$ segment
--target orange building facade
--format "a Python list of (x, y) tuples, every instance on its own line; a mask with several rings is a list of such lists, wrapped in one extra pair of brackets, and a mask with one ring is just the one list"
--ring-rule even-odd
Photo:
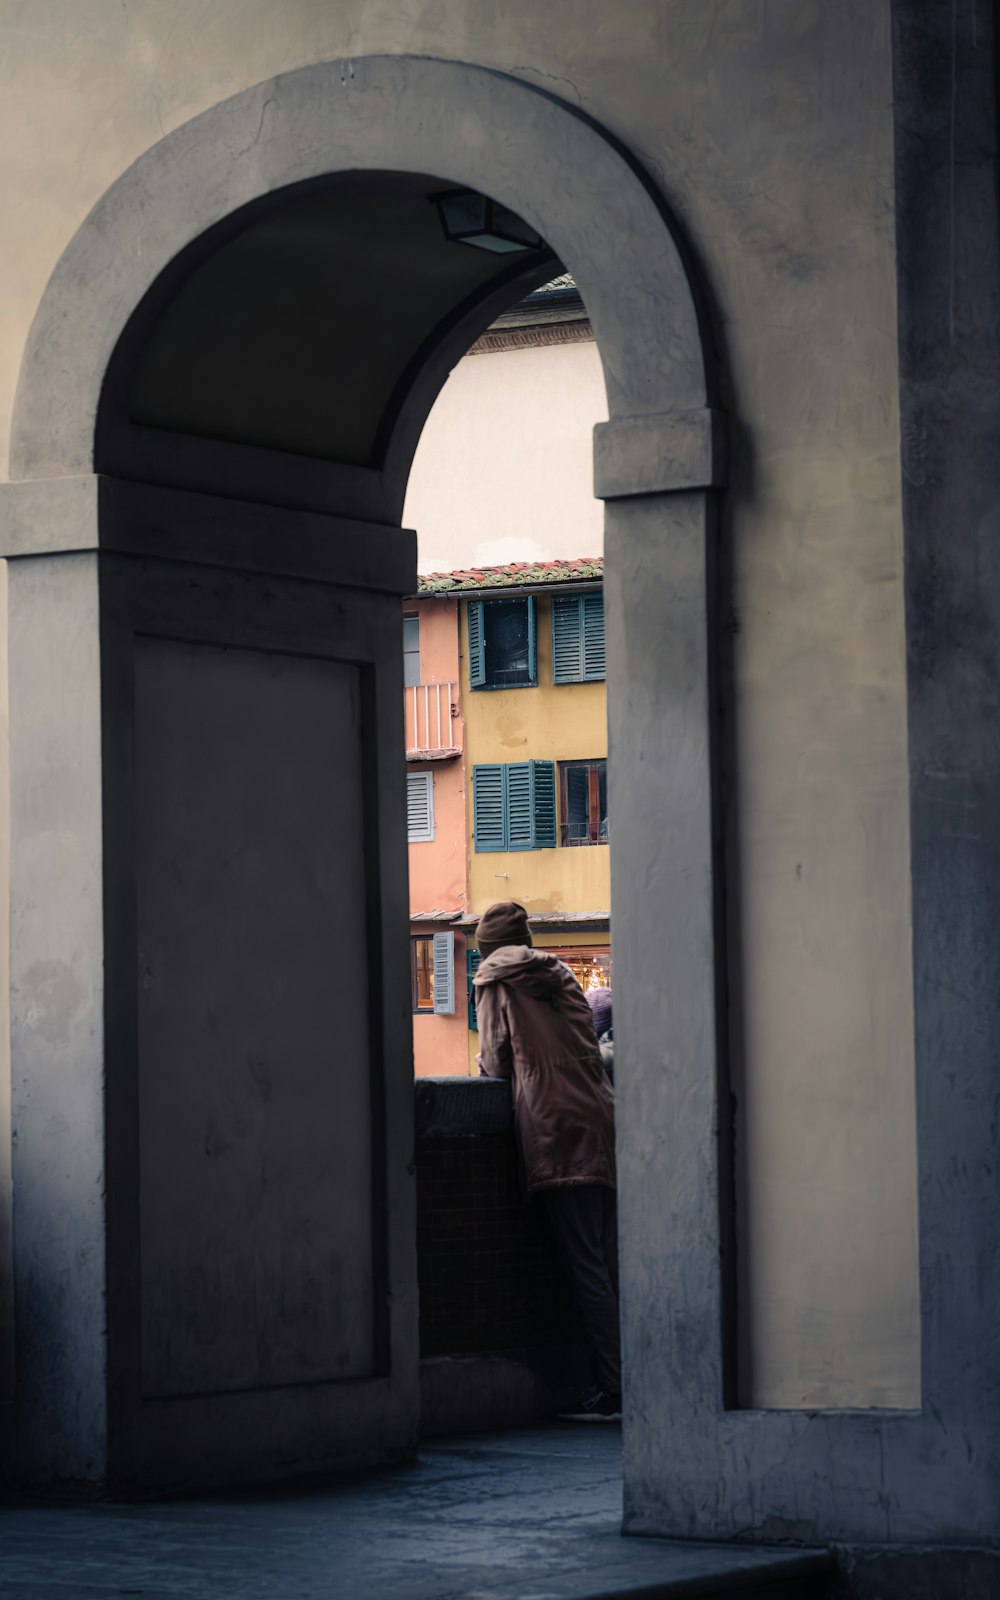
[(404, 607), (405, 712), (411, 956), (413, 999), (414, 1070), (417, 1076), (468, 1075), (467, 949), (465, 936), (455, 924), (467, 911), (466, 782), (459, 649), (458, 600), (423, 601), (416, 597)]

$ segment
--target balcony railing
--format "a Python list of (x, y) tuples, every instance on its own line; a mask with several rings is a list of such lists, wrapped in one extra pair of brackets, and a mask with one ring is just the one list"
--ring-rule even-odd
[(458, 705), (458, 684), (453, 681), (408, 686), (404, 691), (405, 744), (407, 759), (445, 758), (459, 755), (462, 747), (462, 727)]

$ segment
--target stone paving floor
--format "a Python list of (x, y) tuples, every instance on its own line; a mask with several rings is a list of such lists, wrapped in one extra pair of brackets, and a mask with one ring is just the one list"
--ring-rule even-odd
[(0, 1596), (7, 1600), (116, 1600), (126, 1595), (155, 1600), (571, 1600), (692, 1592), (691, 1581), (725, 1573), (791, 1578), (802, 1558), (788, 1552), (621, 1538), (621, 1440), (618, 1428), (565, 1426), (425, 1445), (416, 1464), (351, 1484), (141, 1505), (23, 1506), (0, 1511)]

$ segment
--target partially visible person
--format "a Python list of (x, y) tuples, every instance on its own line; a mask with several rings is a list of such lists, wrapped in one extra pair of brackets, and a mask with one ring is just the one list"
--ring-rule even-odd
[(562, 1416), (573, 1421), (618, 1421), (621, 1415), (621, 1385), (613, 1103), (613, 1090), (605, 1072), (587, 998), (570, 969), (551, 953), (533, 949), (526, 908), (514, 902), (500, 902), (488, 908), (478, 924), (477, 941), (482, 959), (475, 980), (481, 1074), (512, 1080), (515, 1127), (525, 1188), (542, 1199), (578, 1306), (596, 1381), (596, 1388)]
[(614, 1077), (614, 1057), (612, 992), (611, 988), (599, 988), (585, 991), (585, 997), (590, 1008), (605, 1070), (612, 1081)]
[(610, 988), (600, 987), (584, 991), (586, 1001), (590, 1009), (593, 1021), (595, 1033), (598, 1039), (611, 1028), (612, 1018), (612, 992)]

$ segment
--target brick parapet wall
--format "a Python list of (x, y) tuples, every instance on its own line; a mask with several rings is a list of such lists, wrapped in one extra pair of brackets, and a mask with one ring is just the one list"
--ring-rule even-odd
[(418, 1253), (421, 1357), (425, 1358), (549, 1350), (579, 1343), (578, 1321), (559, 1267), (540, 1203), (522, 1198), (507, 1084), (476, 1080), (424, 1079), (416, 1084)]

